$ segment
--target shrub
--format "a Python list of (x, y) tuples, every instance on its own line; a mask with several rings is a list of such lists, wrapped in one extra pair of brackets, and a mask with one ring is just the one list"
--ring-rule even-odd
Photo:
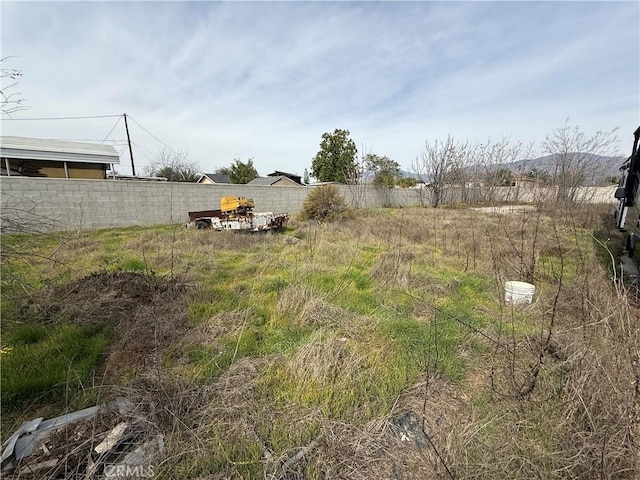
[(302, 219), (330, 220), (342, 214), (347, 211), (347, 205), (346, 200), (337, 187), (333, 185), (322, 185), (324, 186), (314, 187), (307, 196), (303, 204), (303, 208), (301, 214)]

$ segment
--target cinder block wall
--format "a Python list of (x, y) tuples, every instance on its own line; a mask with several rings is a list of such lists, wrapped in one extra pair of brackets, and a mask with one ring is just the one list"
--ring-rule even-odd
[[(10, 219), (19, 220), (29, 224), (33, 231), (39, 222), (45, 222), (47, 229), (70, 230), (178, 223), (187, 222), (189, 211), (218, 209), (221, 196), (243, 196), (255, 199), (256, 211), (286, 212), (292, 215), (298, 213), (306, 196), (312, 187), (281, 187), (234, 185), (221, 185), (163, 182), (67, 179), (17, 177), (0, 177), (0, 195), (3, 221)], [(351, 205), (364, 208), (387, 206), (405, 206), (430, 205), (430, 190), (407, 189), (397, 188), (388, 190), (365, 186), (343, 186), (338, 187)], [(493, 201), (537, 201), (545, 195), (554, 194), (554, 190), (545, 188), (532, 190), (504, 187), (496, 190)], [(594, 203), (613, 202), (614, 187), (586, 187), (579, 192), (585, 195), (583, 201)], [(452, 188), (447, 191), (445, 201), (487, 201), (481, 189), (466, 189), (463, 193), (460, 189)]]
[[(234, 185), (219, 185), (164, 182), (65, 179), (19, 177), (2, 177), (0, 181), (0, 192), (4, 219), (8, 216), (29, 218), (30, 222), (45, 219), (53, 223), (56, 230), (69, 230), (179, 223), (188, 221), (187, 211), (218, 209), (221, 196), (243, 196), (254, 198), (257, 211), (286, 212), (293, 215), (299, 212), (310, 189), (316, 187), (281, 187)], [(383, 194), (378, 189), (359, 186), (355, 194), (355, 187), (339, 186), (348, 201), (362, 207), (374, 207), (388, 204), (407, 206), (420, 204), (419, 193), (411, 189), (394, 189)]]

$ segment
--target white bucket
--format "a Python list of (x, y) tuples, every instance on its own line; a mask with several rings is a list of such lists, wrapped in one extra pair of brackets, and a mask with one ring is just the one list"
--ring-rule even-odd
[(521, 303), (531, 303), (535, 292), (535, 286), (526, 282), (514, 281), (507, 281), (505, 284), (505, 301), (516, 304)]

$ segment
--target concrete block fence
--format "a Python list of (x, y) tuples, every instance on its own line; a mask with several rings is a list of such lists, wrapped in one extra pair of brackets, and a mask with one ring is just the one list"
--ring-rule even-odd
[[(3, 218), (25, 219), (30, 225), (40, 219), (45, 220), (57, 230), (71, 230), (181, 223), (188, 221), (187, 211), (218, 209), (221, 196), (241, 196), (254, 198), (257, 211), (286, 212), (293, 215), (300, 211), (304, 200), (312, 187), (277, 187), (221, 184), (217, 185), (169, 182), (160, 182), (38, 178), (28, 177), (1, 177), (0, 182), (0, 198)], [(420, 204), (419, 193), (415, 190), (395, 189), (383, 196), (377, 189), (360, 186), (356, 195), (351, 187), (339, 186), (350, 203), (356, 202), (362, 207), (373, 207), (388, 204), (408, 206)]]
[[(7, 219), (22, 221), (36, 231), (38, 222), (46, 223), (46, 229), (72, 230), (180, 223), (188, 221), (187, 211), (218, 209), (221, 196), (241, 196), (254, 198), (257, 211), (286, 212), (293, 215), (301, 210), (303, 202), (310, 190), (317, 187), (283, 187), (216, 184), (111, 180), (62, 179), (23, 177), (0, 177), (0, 196), (3, 222)], [(429, 190), (401, 189), (382, 190), (369, 186), (352, 186), (340, 185), (338, 187), (352, 206), (364, 208), (372, 208), (384, 206), (414, 206), (431, 204)], [(498, 189), (492, 194), (496, 201), (534, 201), (544, 189), (528, 192), (506, 187)], [(446, 201), (482, 202), (484, 194), (481, 189), (452, 189), (447, 190)], [(601, 202), (613, 201), (613, 188), (606, 187), (594, 189), (585, 189), (585, 193)]]

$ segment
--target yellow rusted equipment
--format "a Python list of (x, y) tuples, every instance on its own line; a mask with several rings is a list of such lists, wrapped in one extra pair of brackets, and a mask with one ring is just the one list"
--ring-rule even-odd
[(188, 228), (207, 229), (211, 228), (219, 231), (226, 230), (231, 230), (247, 232), (274, 231), (286, 225), (288, 221), (288, 213), (257, 212), (253, 212), (254, 202), (252, 198), (233, 196), (225, 196), (220, 199), (220, 210), (193, 211), (188, 213), (190, 221), (185, 226)]
[(252, 198), (241, 197), (231, 196), (225, 196), (220, 198), (220, 209), (223, 213), (227, 214), (232, 213), (245, 213), (251, 210), (254, 206), (254, 202)]

